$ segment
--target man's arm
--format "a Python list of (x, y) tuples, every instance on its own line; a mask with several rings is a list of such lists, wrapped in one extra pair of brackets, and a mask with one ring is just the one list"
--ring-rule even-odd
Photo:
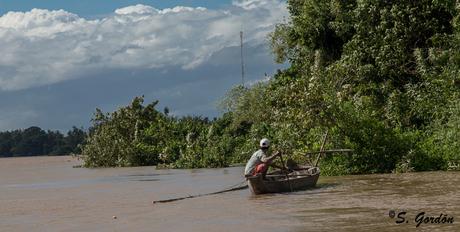
[(271, 163), (272, 161), (273, 160), (282, 153), (278, 152), (280, 151), (276, 151), (272, 156), (262, 158), (261, 161), (265, 163)]

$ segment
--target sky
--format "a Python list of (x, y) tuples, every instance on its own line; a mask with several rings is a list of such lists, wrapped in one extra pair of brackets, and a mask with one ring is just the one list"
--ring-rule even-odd
[(38, 126), (43, 129), (67, 131), (73, 126), (88, 128), (96, 108), (109, 112), (126, 105), (136, 96), (144, 96), (146, 103), (159, 99), (158, 111), (167, 106), (174, 116), (195, 115), (213, 118), (222, 114), (216, 105), (229, 89), (241, 83), (240, 37), (239, 32), (244, 31), (245, 84), (250, 85), (263, 80), (286, 65), (275, 63), (267, 43), (267, 34), (272, 31), (275, 25), (284, 21), (288, 16), (285, 0), (238, 0), (228, 1), (202, 0), (174, 0), (140, 1), (130, 0), (108, 1), (91, 1), (87, 0), (71, 1), (54, 0), (40, 1), (25, 0), (17, 1), (0, 1), (0, 131), (19, 129)]

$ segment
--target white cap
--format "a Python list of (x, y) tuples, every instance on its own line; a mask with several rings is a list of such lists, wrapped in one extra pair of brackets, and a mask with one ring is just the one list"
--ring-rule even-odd
[(263, 138), (260, 142), (260, 147), (263, 148), (268, 148), (270, 146), (270, 142), (267, 138)]

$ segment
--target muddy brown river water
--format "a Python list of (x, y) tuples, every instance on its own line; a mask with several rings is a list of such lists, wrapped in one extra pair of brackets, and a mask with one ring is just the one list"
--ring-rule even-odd
[[(218, 191), (241, 183), (243, 167), (216, 169), (180, 170), (157, 170), (153, 167), (95, 169), (73, 168), (79, 161), (71, 157), (33, 157), (29, 158), (0, 158), (0, 231), (201, 231), (377, 231), (460, 231), (460, 172), (433, 172), (330, 177), (320, 177), (317, 188), (293, 193), (252, 196), (248, 189), (244, 190), (168, 203), (154, 204), (151, 201)], [(388, 217), (390, 210), (394, 210), (395, 218)], [(422, 222), (416, 227), (421, 218)]]

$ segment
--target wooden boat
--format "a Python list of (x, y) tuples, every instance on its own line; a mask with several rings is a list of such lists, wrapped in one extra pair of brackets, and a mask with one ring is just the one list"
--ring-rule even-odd
[(265, 179), (260, 175), (247, 177), (248, 185), (252, 193), (256, 195), (260, 194), (271, 193), (289, 192), (307, 189), (315, 186), (319, 177), (320, 173), (320, 169), (316, 167), (303, 166), (296, 169), (292, 172), (288, 174), (284, 174), (280, 171), (268, 174), (267, 174)]

